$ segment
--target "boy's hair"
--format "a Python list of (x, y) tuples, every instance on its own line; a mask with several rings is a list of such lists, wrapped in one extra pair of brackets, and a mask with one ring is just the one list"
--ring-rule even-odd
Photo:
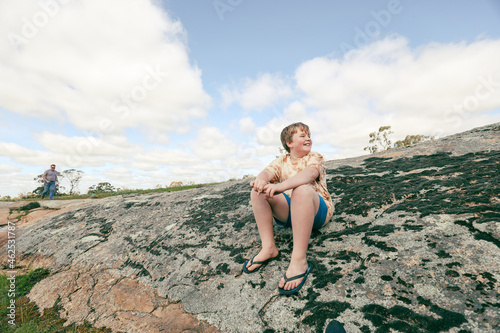
[(310, 131), (309, 126), (301, 122), (297, 122), (289, 125), (282, 130), (280, 138), (283, 146), (288, 153), (290, 153), (290, 149), (287, 145), (287, 142), (292, 142), (293, 135), (297, 133), (298, 129), (302, 130), (302, 131), (307, 133), (310, 137)]

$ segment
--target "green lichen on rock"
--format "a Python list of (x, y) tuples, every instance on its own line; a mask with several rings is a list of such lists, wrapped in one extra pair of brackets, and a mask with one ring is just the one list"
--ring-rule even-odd
[(336, 206), (336, 210), (351, 214), (366, 216), (371, 209), (380, 209), (388, 206), (383, 212), (403, 211), (417, 213), (422, 217), (432, 214), (452, 214), (475, 213), (479, 214), (478, 220), (497, 218), (500, 210), (500, 204), (495, 199), (500, 191), (500, 151), (490, 151), (454, 156), (448, 153), (440, 153), (427, 156), (416, 156), (394, 160), (383, 158), (372, 158), (366, 159), (363, 167), (353, 168), (344, 168), (327, 170), (331, 177), (327, 184), (329, 191), (342, 198)]

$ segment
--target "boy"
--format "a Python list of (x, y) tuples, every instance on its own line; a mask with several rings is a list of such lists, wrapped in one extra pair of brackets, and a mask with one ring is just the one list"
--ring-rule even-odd
[(250, 185), (253, 189), (251, 193), (252, 206), (262, 244), (262, 249), (254, 258), (244, 263), (243, 270), (246, 274), (255, 272), (272, 260), (278, 258), (279, 252), (274, 240), (273, 227), (273, 219), (279, 226), (292, 227), (293, 239), (293, 249), (290, 264), (284, 276), (279, 283), (278, 287), (279, 293), (288, 295), (297, 293), (304, 283), (313, 266), (307, 263), (306, 254), (312, 229), (318, 229), (331, 219), (333, 212), (333, 203), (326, 186), (324, 161), (322, 155), (311, 151), (312, 144), (309, 127), (301, 122), (291, 124), (283, 129), (281, 133), (281, 141), (288, 154), (278, 158), (265, 168)]

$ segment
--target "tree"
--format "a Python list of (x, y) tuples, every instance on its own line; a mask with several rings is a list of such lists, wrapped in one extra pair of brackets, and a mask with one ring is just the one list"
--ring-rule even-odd
[(61, 176), (65, 178), (69, 181), (70, 185), (69, 195), (74, 195), (72, 194), (78, 193), (78, 186), (81, 179), (83, 175), (83, 171), (78, 170), (74, 169), (69, 169), (62, 172)]
[(116, 188), (113, 186), (108, 182), (101, 182), (96, 185), (92, 185), (88, 190), (88, 194), (95, 194), (108, 193), (112, 193), (116, 191)]
[[(363, 149), (368, 150), (372, 153), (380, 151), (387, 150), (391, 148), (391, 141), (389, 137), (393, 132), (391, 130), (391, 126), (381, 126), (377, 132), (373, 132), (369, 134), (370, 139), (369, 143), (373, 144), (372, 146), (368, 146)], [(422, 135), (407, 135), (404, 140), (399, 140), (395, 142), (393, 147), (396, 148), (403, 147), (415, 144), (420, 142), (431, 141), (435, 139), (435, 137), (433, 137)]]
[(44, 187), (44, 181), (42, 177), (42, 175), (37, 175), (33, 180), (37, 183), (37, 187), (32, 191), (33, 194), (40, 195), (43, 193)]
[(364, 150), (369, 150), (371, 154), (376, 152), (390, 149), (391, 141), (389, 137), (393, 132), (390, 130), (392, 126), (381, 126), (377, 132), (373, 132), (369, 134), (370, 139), (369, 143), (374, 145), (370, 146), (364, 147)]
[(404, 140), (400, 140), (395, 142), (394, 145), (395, 148), (409, 146), (420, 142), (431, 141), (435, 139), (436, 138), (428, 136), (422, 135), (407, 135)]
[[(35, 195), (36, 195), (40, 196), (43, 192), (44, 190), (44, 186), (45, 182), (42, 177), (42, 174), (41, 174), (32, 179), (39, 185), (31, 192)], [(64, 189), (64, 187), (59, 185), (59, 176), (55, 183), (55, 195), (60, 195), (59, 191)]]

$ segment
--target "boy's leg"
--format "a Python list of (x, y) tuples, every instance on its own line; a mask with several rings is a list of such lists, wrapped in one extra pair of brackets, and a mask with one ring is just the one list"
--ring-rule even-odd
[[(257, 224), (262, 245), (261, 251), (255, 256), (254, 261), (264, 261), (270, 258), (277, 256), (279, 252), (275, 244), (273, 228), (273, 216), (276, 216), (279, 220), (286, 221), (288, 217), (288, 213), (289, 207), (286, 198), (282, 195), (276, 195), (272, 198), (266, 198), (266, 194), (251, 190), (251, 201), (255, 219)], [(250, 266), (250, 262), (246, 267), (251, 271), (255, 269), (260, 265), (256, 264)]]
[[(292, 218), (293, 248), (291, 260), (286, 273), (287, 277), (292, 277), (304, 273), (308, 267), (307, 259), (306, 255), (316, 213), (318, 211), (320, 202), (317, 194), (311, 186), (307, 185), (302, 185), (293, 190), (290, 207)], [(284, 278), (279, 282), (279, 287), (286, 290), (293, 289), (301, 283), (302, 279), (293, 280), (285, 284)]]

